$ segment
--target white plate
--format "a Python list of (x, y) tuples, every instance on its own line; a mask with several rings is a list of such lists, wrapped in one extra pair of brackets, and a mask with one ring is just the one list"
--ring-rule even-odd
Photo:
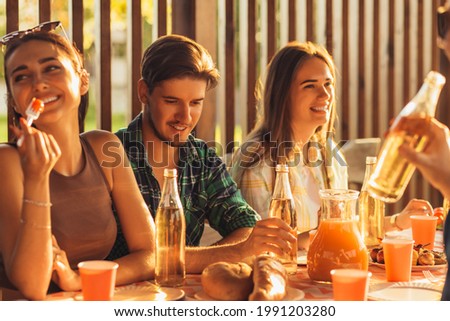
[(432, 284), (425, 283), (409, 282), (399, 282), (380, 290), (373, 291), (368, 293), (368, 300), (395, 301), (439, 301), (441, 297), (441, 292), (440, 288)]
[(162, 287), (160, 288), (152, 284), (145, 284), (141, 285), (137, 284), (138, 285), (128, 285), (115, 288), (113, 300), (142, 301), (170, 301), (179, 300), (183, 299), (185, 295), (184, 291), (178, 288), (172, 288)]
[[(116, 287), (114, 291), (114, 295), (112, 300), (117, 301), (171, 301), (180, 300), (185, 297), (185, 293), (182, 289), (174, 288), (159, 287), (153, 284), (149, 283), (145, 283), (143, 284), (134, 284), (123, 286)], [(83, 301), (83, 295), (79, 292), (72, 297), (77, 301)]]
[[(414, 271), (434, 270), (441, 269), (447, 267), (447, 264), (441, 264), (439, 265), (432, 265), (434, 266), (428, 265), (413, 265), (411, 270)], [(385, 269), (385, 264), (370, 262), (370, 265), (376, 266), (381, 268), (384, 269)]]
[[(298, 301), (303, 299), (305, 295), (305, 293), (301, 290), (295, 288), (289, 287), (286, 288), (287, 291), (286, 296), (280, 301)], [(198, 300), (205, 301), (215, 301), (215, 300), (202, 290), (198, 292), (193, 296)]]

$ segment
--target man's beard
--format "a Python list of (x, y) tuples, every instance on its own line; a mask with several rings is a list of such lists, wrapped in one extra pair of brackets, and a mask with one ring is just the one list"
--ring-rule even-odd
[(186, 141), (182, 142), (180, 140), (180, 135), (178, 134), (176, 134), (173, 140), (168, 140), (165, 138), (163, 136), (157, 129), (154, 123), (150, 112), (149, 114), (149, 124), (154, 133), (155, 136), (162, 142), (172, 147), (181, 147), (185, 145), (186, 145), (187, 142)]

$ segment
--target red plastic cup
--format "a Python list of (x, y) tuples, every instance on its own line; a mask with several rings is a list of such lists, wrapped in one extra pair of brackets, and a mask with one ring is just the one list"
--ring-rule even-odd
[(82, 284), (82, 289), (83, 299), (86, 301), (107, 301), (112, 300), (114, 292), (116, 275), (117, 269), (119, 265), (116, 263), (111, 261), (97, 260), (87, 261), (78, 263), (78, 268), (80, 273)]
[(369, 282), (372, 275), (370, 271), (355, 269), (335, 269), (330, 272), (332, 281), (333, 293), (333, 299), (336, 301), (366, 301), (369, 286)]

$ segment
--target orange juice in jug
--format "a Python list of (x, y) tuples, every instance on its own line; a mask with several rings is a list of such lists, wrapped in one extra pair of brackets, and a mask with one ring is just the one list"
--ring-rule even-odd
[(307, 268), (309, 276), (312, 280), (322, 282), (331, 282), (330, 270), (344, 268), (350, 268), (368, 270), (368, 252), (359, 229), (355, 215), (356, 203), (359, 192), (350, 190), (335, 190), (321, 190), (320, 193), (322, 203), (321, 208), (321, 220), (315, 236), (309, 248), (307, 255)]

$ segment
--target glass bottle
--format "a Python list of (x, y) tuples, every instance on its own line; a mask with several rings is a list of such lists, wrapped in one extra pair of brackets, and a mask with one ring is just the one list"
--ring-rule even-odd
[(174, 287), (182, 285), (185, 279), (185, 254), (186, 230), (184, 213), (178, 192), (177, 181), (177, 169), (164, 169), (164, 183), (160, 202), (157, 210), (155, 219), (156, 229), (156, 257), (155, 280), (158, 285), (168, 287)]
[(390, 203), (395, 202), (402, 196), (416, 168), (399, 155), (398, 150), (401, 145), (406, 143), (417, 151), (421, 151), (425, 148), (428, 138), (426, 135), (427, 128), (432, 118), (435, 114), (436, 105), (442, 88), (445, 82), (445, 77), (437, 72), (431, 71), (428, 74), (422, 86), (416, 95), (401, 111), (394, 121), (389, 130), (378, 157), (379, 160), (369, 181), (368, 188), (370, 194), (374, 197)]
[(356, 211), (356, 204), (359, 193), (358, 191), (341, 189), (327, 189), (319, 191), (321, 202), (321, 218), (319, 226), (310, 246), (307, 255), (307, 269), (310, 279), (319, 282), (331, 282), (331, 277), (330, 272), (334, 269), (347, 268), (367, 270), (369, 261), (368, 252), (361, 235), (355, 213)]
[[(274, 189), (269, 209), (269, 217), (277, 217), (281, 219), (289, 225), (293, 229), (292, 234), (297, 238), (297, 218), (289, 181), (289, 170), (287, 164), (277, 164), (276, 169), (276, 177)], [(286, 253), (283, 257), (279, 258), (283, 264), (287, 272), (291, 274), (296, 273), (297, 267), (297, 243), (295, 240), (295, 244), (292, 244), (292, 248), (290, 253)]]
[(361, 233), (365, 244), (368, 249), (379, 246), (384, 236), (385, 203), (378, 199), (374, 198), (368, 193), (367, 188), (368, 182), (376, 163), (377, 159), (376, 157), (367, 156), (366, 159), (366, 167), (364, 180), (359, 197), (358, 202), (360, 225)]

